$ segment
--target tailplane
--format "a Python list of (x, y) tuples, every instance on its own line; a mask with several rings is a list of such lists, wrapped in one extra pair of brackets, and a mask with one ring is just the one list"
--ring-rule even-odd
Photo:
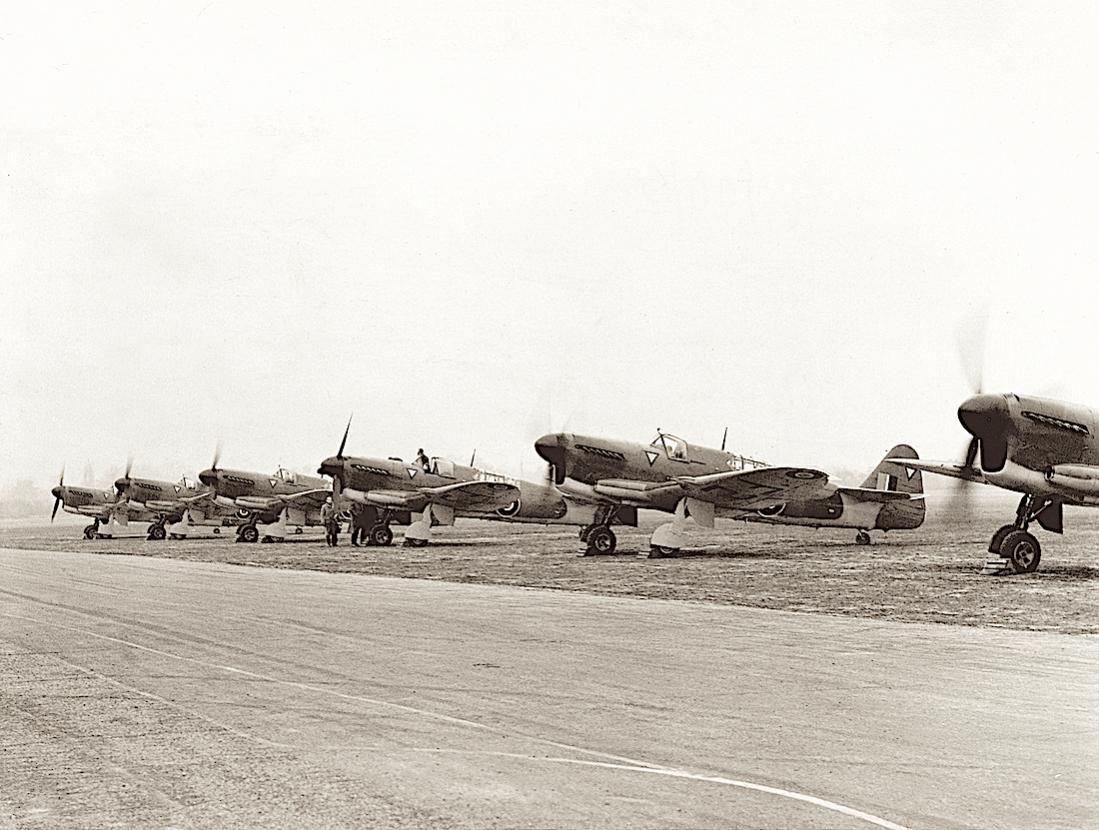
[(890, 459), (905, 458), (917, 460), (919, 456), (910, 445), (900, 444), (891, 449), (863, 483), (862, 489), (901, 494), (907, 494), (907, 499), (899, 497), (888, 499), (877, 516), (876, 527), (882, 530), (918, 528), (923, 523), (926, 511), (923, 490), (922, 473), (918, 470), (906, 467)]

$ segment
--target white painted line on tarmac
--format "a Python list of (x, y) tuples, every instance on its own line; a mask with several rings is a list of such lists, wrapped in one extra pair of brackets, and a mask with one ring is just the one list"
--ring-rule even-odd
[[(349, 694), (302, 682), (282, 679), (231, 666), (227, 666), (177, 654), (76, 627), (10, 613), (0, 613), (0, 616), (71, 631), (175, 660), (240, 675), (267, 682), (414, 714), (507, 737), (519, 737), (546, 745), (608, 760), (601, 761), (561, 758), (546, 759), (554, 762), (652, 774), (748, 789), (810, 804), (891, 830), (911, 830), (904, 826), (863, 811), (807, 794), (736, 779), (700, 774), (543, 738), (503, 729), (467, 719), (365, 696)], [(522, 754), (492, 753), (511, 757), (531, 758)]]

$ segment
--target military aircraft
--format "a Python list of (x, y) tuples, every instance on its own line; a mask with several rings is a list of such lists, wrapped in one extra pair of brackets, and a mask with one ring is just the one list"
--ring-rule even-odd
[[(338, 452), (321, 463), (317, 473), (333, 478), (334, 497), (338, 504), (346, 501), (378, 509), (377, 519), (367, 537), (372, 545), (388, 545), (392, 543), (391, 523), (409, 523), (404, 539), (407, 546), (423, 546), (429, 544), (432, 524), (452, 525), (456, 517), (495, 519), (519, 522), (585, 525), (594, 521), (595, 506), (576, 502), (561, 495), (551, 483), (542, 484), (515, 479), (459, 464), (443, 457), (432, 457), (425, 463), (407, 463), (398, 458), (349, 457), (344, 455), (348, 433), (346, 429)], [(619, 523), (636, 525), (637, 511), (626, 508), (615, 516)]]
[(237, 529), (237, 541), (246, 542), (284, 540), (288, 525), (297, 527), (321, 525), (320, 508), (332, 493), (331, 487), (322, 479), (296, 473), (279, 467), (273, 474), (218, 468), (219, 457), (216, 452), (211, 467), (199, 473), (199, 480), (209, 487), (214, 503), (227, 509), (236, 510), (241, 521)]
[[(771, 523), (855, 528), (857, 544), (870, 544), (869, 530), (911, 529), (922, 525), (925, 511), (920, 474), (885, 458), (860, 487), (837, 487), (819, 470), (796, 467), (775, 467), (735, 453), (719, 450), (691, 445), (679, 437), (660, 431), (649, 445), (567, 433), (548, 434), (536, 440), (536, 452), (551, 465), (560, 492), (598, 507), (595, 521), (580, 532), (589, 554), (614, 552), (617, 542), (610, 525), (622, 509), (648, 508), (674, 514), (674, 520), (657, 528), (650, 540), (650, 557), (674, 556), (686, 543), (686, 519), (693, 518), (698, 525), (712, 528), (716, 516)], [(913, 448), (899, 444), (889, 452), (890, 457), (917, 458)]]
[(110, 522), (111, 518), (121, 514), (122, 509), (126, 511), (126, 521), (153, 521), (155, 517), (152, 513), (140, 507), (127, 505), (123, 507), (117, 506), (115, 494), (109, 489), (103, 490), (87, 487), (76, 487), (64, 484), (64, 470), (62, 470), (58, 484), (50, 490), (55, 499), (51, 517), (52, 523), (60, 506), (67, 512), (92, 518), (92, 523), (84, 527), (83, 534), (86, 539), (91, 540), (99, 537), (101, 524)]
[(116, 499), (112, 519), (125, 526), (128, 520), (127, 510), (143, 509), (154, 515), (146, 536), (150, 540), (161, 540), (169, 536), (176, 539), (185, 537), (193, 525), (213, 526), (215, 533), (219, 533), (221, 527), (233, 524), (237, 520), (230, 512), (216, 505), (208, 488), (192, 481), (185, 476), (176, 482), (133, 477), (129, 462), (124, 475), (115, 481)]
[(972, 396), (959, 405), (957, 414), (963, 428), (972, 435), (963, 464), (895, 459), (906, 467), (1022, 493), (1013, 523), (1003, 525), (991, 536), (988, 552), (1008, 561), (1016, 574), (1036, 571), (1042, 555), (1039, 540), (1027, 530), (1032, 521), (1052, 533), (1063, 533), (1063, 505), (1099, 506), (1099, 412), (1078, 404), (1030, 396), (985, 393)]

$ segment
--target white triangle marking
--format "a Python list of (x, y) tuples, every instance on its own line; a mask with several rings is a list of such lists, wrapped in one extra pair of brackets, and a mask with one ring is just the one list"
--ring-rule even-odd
[(408, 476), (409, 474), (410, 480), (414, 478), (417, 472), (415, 468), (407, 468)]
[(648, 459), (650, 466), (654, 464), (656, 459), (659, 457), (659, 453), (648, 449), (645, 453)]

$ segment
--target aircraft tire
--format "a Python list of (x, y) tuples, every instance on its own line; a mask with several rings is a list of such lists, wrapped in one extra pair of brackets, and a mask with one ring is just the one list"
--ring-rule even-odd
[(1040, 544), (1035, 536), (1026, 531), (1014, 530), (1005, 536), (1000, 549), (1001, 556), (1010, 560), (1013, 570), (1017, 573), (1031, 573), (1036, 570), (1040, 561), (1041, 553)]
[(592, 527), (587, 537), (588, 550), (594, 553), (605, 555), (613, 554), (616, 548), (617, 540), (615, 535), (611, 529), (603, 524)]
[(88, 524), (83, 530), (83, 535), (86, 540), (94, 540), (97, 535), (97, 526), (94, 524)]
[(253, 525), (243, 525), (238, 533), (237, 541), (248, 543), (253, 543), (257, 541), (259, 537), (257, 528)]
[(155, 523), (149, 526), (147, 536), (147, 540), (156, 541), (160, 541), (164, 540), (167, 534), (163, 525)]
[(871, 537), (865, 530), (861, 530), (857, 534), (855, 540), (857, 545), (864, 546), (871, 544)]
[(388, 546), (392, 544), (393, 538), (393, 532), (387, 525), (379, 524), (370, 529), (369, 540), (372, 544), (379, 546)]
[(679, 553), (679, 549), (657, 545), (653, 545), (650, 541), (650, 554), (649, 558), (667, 558), (674, 557)]
[(213, 534), (216, 535), (220, 535), (221, 531), (220, 527), (215, 526), (212, 530)]
[(988, 548), (989, 553), (999, 554), (1002, 543), (1008, 534), (1017, 529), (1014, 526), (1009, 524), (1001, 527), (994, 533), (990, 541)]

